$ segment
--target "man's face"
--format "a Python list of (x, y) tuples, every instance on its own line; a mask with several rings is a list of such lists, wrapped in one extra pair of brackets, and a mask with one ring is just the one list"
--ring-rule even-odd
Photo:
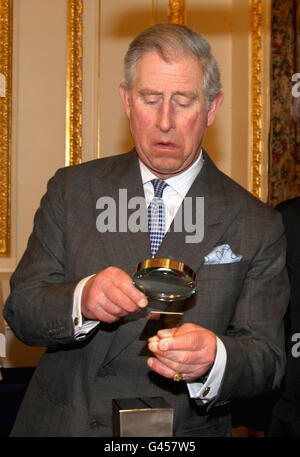
[(203, 77), (201, 68), (198, 62), (192, 57), (179, 57), (167, 64), (156, 52), (150, 52), (141, 57), (137, 64), (136, 77), (132, 88), (129, 92), (122, 83), (120, 87), (120, 94), (128, 117), (130, 121), (131, 132), (139, 158), (155, 175), (164, 179), (178, 174), (187, 168), (196, 160), (200, 153), (202, 140), (207, 126), (211, 125), (224, 97), (221, 93), (213, 100), (209, 111), (207, 111), (203, 88)]

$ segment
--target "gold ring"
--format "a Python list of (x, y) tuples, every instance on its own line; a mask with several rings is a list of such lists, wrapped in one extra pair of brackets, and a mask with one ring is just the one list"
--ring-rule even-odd
[(181, 373), (176, 373), (173, 378), (173, 381), (178, 382), (182, 381), (183, 377)]

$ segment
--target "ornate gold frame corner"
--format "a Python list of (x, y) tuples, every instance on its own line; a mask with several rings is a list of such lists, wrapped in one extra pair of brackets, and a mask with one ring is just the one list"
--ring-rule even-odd
[(66, 98), (66, 149), (65, 153), (66, 161), (66, 165), (74, 165), (82, 162), (82, 62), (83, 48), (82, 44), (83, 34), (83, 0), (67, 0), (67, 67)]
[(12, 52), (13, 4), (12, 0), (0, 0), (0, 34), (1, 38), (0, 45), (0, 67), (1, 81), (0, 106), (0, 257), (9, 257), (11, 249), (11, 161), (11, 146), (12, 124)]

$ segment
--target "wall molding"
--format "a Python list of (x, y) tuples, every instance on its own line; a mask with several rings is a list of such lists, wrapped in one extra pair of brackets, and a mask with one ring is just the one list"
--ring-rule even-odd
[(262, 200), (263, 193), (262, 184), (262, 159), (263, 146), (262, 123), (262, 116), (263, 112), (262, 105), (262, 67), (263, 45), (263, 10), (262, 0), (252, 0), (251, 3), (251, 131), (250, 138), (251, 162), (251, 191), (254, 196)]
[(185, 4), (185, 0), (169, 0), (168, 5), (168, 22), (175, 23), (183, 24), (186, 22), (185, 17), (185, 11), (186, 13)]
[(0, 69), (1, 79), (0, 102), (0, 257), (9, 257), (11, 249), (11, 154), (12, 122), (12, 29), (13, 7), (12, 0), (0, 0)]
[(82, 162), (82, 77), (82, 66), (83, 48), (82, 44), (83, 34), (83, 0), (67, 0), (67, 70), (66, 93), (66, 165), (74, 165)]

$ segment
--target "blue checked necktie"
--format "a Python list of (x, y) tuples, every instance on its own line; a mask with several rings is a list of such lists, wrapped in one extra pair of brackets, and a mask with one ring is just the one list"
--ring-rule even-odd
[(168, 185), (166, 182), (160, 179), (152, 179), (151, 182), (154, 188), (154, 196), (148, 208), (148, 227), (150, 238), (151, 251), (152, 257), (154, 257), (164, 237), (165, 233), (165, 210), (164, 203), (162, 199), (162, 195), (164, 190)]

